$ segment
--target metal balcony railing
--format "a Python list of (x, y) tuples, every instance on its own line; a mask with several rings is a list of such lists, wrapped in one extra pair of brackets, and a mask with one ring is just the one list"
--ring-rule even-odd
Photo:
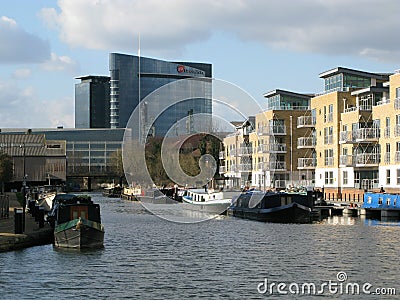
[(355, 141), (355, 136), (354, 136), (352, 131), (341, 131), (339, 134), (339, 143), (354, 143)]
[(356, 154), (355, 157), (355, 161), (356, 165), (365, 165), (369, 166), (371, 165), (375, 165), (379, 164), (380, 160), (380, 153), (363, 153), (359, 154)]
[(287, 148), (286, 144), (280, 144), (276, 143), (278, 144), (263, 144), (258, 147), (258, 152), (261, 153), (285, 153), (287, 152)]
[(297, 146), (299, 148), (314, 148), (316, 145), (316, 138), (314, 137), (300, 137), (299, 139), (298, 137)]
[(317, 164), (317, 159), (315, 158), (298, 158), (298, 168), (315, 168)]
[(286, 126), (282, 125), (273, 125), (271, 126), (265, 126), (259, 127), (258, 131), (257, 131), (259, 135), (286, 135)]
[(379, 139), (380, 135), (380, 129), (378, 128), (361, 128), (356, 130), (356, 140), (357, 142), (366, 141), (375, 141)]
[(316, 123), (316, 117), (310, 116), (301, 116), (297, 118), (297, 128), (306, 127), (314, 127)]

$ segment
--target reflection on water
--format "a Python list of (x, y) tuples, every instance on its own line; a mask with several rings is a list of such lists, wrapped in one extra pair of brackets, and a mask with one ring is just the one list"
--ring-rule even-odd
[[(195, 224), (182, 224), (171, 222), (150, 214), (139, 203), (107, 198), (95, 195), (94, 200), (100, 203), (105, 233), (104, 249), (83, 251), (70, 251), (56, 249), (49, 245), (0, 254), (0, 287), (3, 299), (52, 299), (59, 298), (118, 299), (122, 298), (141, 299), (182, 299), (193, 298), (261, 299), (278, 297), (278, 295), (260, 295), (257, 291), (257, 285), (266, 278), (275, 282), (317, 282), (335, 280), (337, 272), (344, 271), (351, 282), (370, 282), (374, 286), (399, 288), (400, 277), (397, 267), (400, 261), (398, 251), (400, 247), (398, 223), (386, 223), (358, 218), (336, 216), (314, 224), (275, 224), (252, 221), (223, 216)], [(348, 299), (349, 295), (334, 295), (339, 299)]]

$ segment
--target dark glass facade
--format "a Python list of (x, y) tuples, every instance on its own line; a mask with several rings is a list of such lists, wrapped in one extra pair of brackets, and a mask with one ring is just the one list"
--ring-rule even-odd
[[(141, 57), (130, 55), (115, 53), (110, 53), (110, 59), (109, 63), (110, 71), (110, 124), (111, 128), (125, 128), (132, 113), (140, 101), (157, 89), (170, 83), (178, 80), (192, 78), (202, 78), (206, 77), (211, 78), (212, 74), (212, 68), (211, 64), (185, 62), (169, 62), (145, 57)], [(164, 136), (167, 131), (176, 121), (193, 114), (202, 113), (212, 114), (212, 109), (211, 90), (204, 89), (204, 98), (189, 99), (174, 105), (165, 110), (156, 120), (151, 120), (152, 116), (146, 116), (146, 118), (152, 121), (153, 134), (157, 136)], [(174, 92), (179, 94), (179, 89)]]
[(110, 78), (106, 76), (85, 76), (76, 78), (77, 79), (81, 79), (81, 82), (75, 85), (75, 128), (110, 128)]

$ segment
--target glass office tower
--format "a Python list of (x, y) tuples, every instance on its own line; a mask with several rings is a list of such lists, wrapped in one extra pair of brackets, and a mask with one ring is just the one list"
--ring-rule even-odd
[(83, 76), (75, 78), (82, 81), (79, 83), (75, 84), (75, 128), (110, 128), (110, 78), (106, 76), (91, 76)]
[[(130, 117), (139, 102), (151, 93), (159, 88), (177, 80), (195, 78), (201, 80), (212, 77), (212, 65), (203, 63), (181, 62), (170, 62), (144, 57), (115, 53), (110, 53), (109, 61), (110, 75), (110, 128), (125, 128)], [(161, 115), (152, 121), (152, 116), (145, 116), (152, 123), (153, 135), (158, 136), (164, 136), (168, 130), (176, 121), (194, 114), (202, 113), (211, 114), (212, 110), (211, 89), (204, 88), (204, 98), (189, 99), (174, 105), (165, 110)], [(178, 89), (175, 93), (179, 93)]]

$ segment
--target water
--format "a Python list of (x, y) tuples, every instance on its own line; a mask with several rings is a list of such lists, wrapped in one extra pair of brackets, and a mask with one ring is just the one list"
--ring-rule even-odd
[[(378, 288), (395, 288), (400, 293), (400, 274), (398, 267), (400, 259), (398, 254), (400, 223), (389, 223), (371, 222), (355, 218), (336, 217), (317, 224), (271, 224), (226, 217), (195, 224), (177, 224), (150, 214), (137, 203), (93, 195), (93, 199), (101, 205), (102, 216), (106, 231), (104, 249), (85, 251), (58, 250), (49, 245), (0, 254), (0, 299), (59, 299), (74, 298), (99, 299), (182, 299), (194, 298), (213, 299), (235, 299), (298, 298), (298, 295), (280, 296), (275, 288), (272, 294), (259, 294), (257, 287), (262, 291), (266, 279), (270, 289), (271, 283), (291, 285), (314, 282), (317, 287), (330, 280), (338, 284), (337, 273), (346, 272), (347, 280), (342, 283), (372, 284), (371, 292)], [(322, 295), (326, 298), (348, 299), (354, 297), (339, 291), (333, 294), (326, 288)], [(367, 295), (359, 295), (358, 299), (365, 299)], [(311, 295), (305, 295), (302, 299), (309, 299)], [(369, 299), (380, 298), (376, 294)]]

